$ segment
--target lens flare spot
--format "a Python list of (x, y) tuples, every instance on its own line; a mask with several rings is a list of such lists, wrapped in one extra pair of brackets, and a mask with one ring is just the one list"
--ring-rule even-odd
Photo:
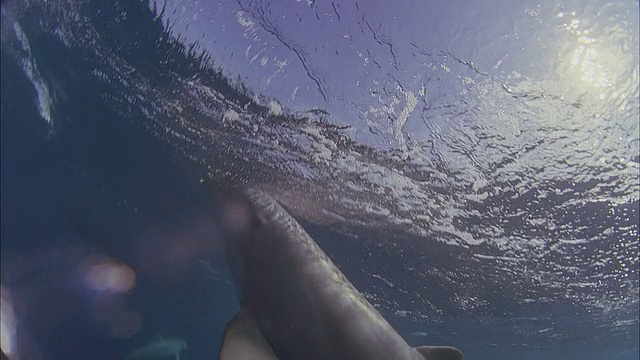
[(0, 346), (2, 351), (9, 359), (13, 359), (17, 354), (17, 319), (15, 315), (14, 308), (13, 298), (10, 290), (3, 285), (1, 285), (0, 290)]
[(94, 261), (88, 266), (86, 268), (85, 280), (88, 287), (94, 290), (108, 292), (124, 293), (129, 291), (135, 286), (136, 278), (135, 272), (128, 266), (124, 264), (114, 262), (110, 260), (97, 260), (99, 261)]

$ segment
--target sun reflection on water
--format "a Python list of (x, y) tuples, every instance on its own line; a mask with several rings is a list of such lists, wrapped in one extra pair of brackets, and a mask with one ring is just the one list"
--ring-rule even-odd
[(565, 13), (559, 12), (555, 18), (563, 20), (561, 27), (569, 34), (560, 41), (565, 41), (566, 45), (558, 54), (560, 66), (558, 70), (562, 79), (566, 84), (565, 90), (572, 92), (579, 97), (586, 96), (583, 100), (598, 100), (590, 105), (600, 109), (611, 106), (610, 111), (625, 111), (632, 98), (637, 95), (638, 69), (637, 59), (634, 55), (634, 41), (637, 42), (624, 23), (611, 22), (604, 20), (605, 26), (595, 21), (598, 19), (584, 20), (577, 18), (575, 12)]

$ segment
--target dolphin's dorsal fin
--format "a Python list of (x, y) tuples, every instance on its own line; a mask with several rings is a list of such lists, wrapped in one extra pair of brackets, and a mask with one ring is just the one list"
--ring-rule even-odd
[(279, 360), (276, 356), (251, 315), (245, 310), (241, 308), (240, 310), (227, 325), (224, 334), (221, 349), (219, 355), (219, 360), (237, 360), (244, 359), (267, 360)]
[(464, 358), (462, 352), (458, 349), (453, 347), (443, 346), (422, 346), (415, 349), (422, 355), (425, 360), (463, 360)]

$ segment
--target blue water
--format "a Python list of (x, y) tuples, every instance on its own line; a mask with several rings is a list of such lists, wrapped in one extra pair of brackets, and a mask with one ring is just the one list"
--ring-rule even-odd
[[(10, 1), (2, 4), (2, 123), (2, 302), (10, 295), (18, 336), (11, 343), (20, 359), (119, 359), (159, 337), (184, 339), (188, 344), (180, 359), (215, 359), (225, 325), (239, 307), (219, 247), (215, 190), (240, 184), (262, 188), (284, 203), (348, 277), (411, 345), (442, 344), (459, 347), (468, 359), (638, 359), (638, 246), (640, 184), (637, 2), (506, 3), (500, 2), (399, 3), (392, 7), (384, 2), (169, 2), (32, 1), (29, 5)], [(134, 283), (104, 291), (90, 274), (98, 263), (124, 272)]]

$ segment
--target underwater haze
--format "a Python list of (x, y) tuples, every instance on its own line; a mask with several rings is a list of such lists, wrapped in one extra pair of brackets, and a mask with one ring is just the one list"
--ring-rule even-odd
[(296, 218), (365, 297), (412, 346), (438, 344), (458, 347), (468, 359), (507, 360), (639, 359), (638, 345), (640, 188), (639, 1), (439, 1), (187, 0), (183, 1), (19, 0), (1, 2), (1, 213), (2, 351), (10, 360), (69, 359), (122, 359), (168, 343), (183, 359), (216, 359), (226, 324), (239, 307), (222, 251), (217, 195), (233, 187), (257, 188), (275, 198)]

